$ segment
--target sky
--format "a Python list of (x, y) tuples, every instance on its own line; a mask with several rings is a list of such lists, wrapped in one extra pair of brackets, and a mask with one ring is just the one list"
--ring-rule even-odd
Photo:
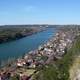
[(80, 0), (0, 0), (0, 25), (8, 25), (23, 24), (80, 24)]

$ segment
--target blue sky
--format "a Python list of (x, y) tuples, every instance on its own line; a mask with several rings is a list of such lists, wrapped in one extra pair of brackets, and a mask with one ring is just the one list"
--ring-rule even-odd
[(80, 0), (0, 0), (0, 25), (16, 24), (80, 24)]

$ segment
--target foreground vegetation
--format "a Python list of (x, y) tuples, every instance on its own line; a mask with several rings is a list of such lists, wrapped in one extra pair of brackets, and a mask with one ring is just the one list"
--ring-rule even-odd
[(70, 79), (70, 75), (69, 71), (72, 65), (73, 65), (74, 59), (77, 58), (75, 57), (80, 55), (80, 53), (79, 55), (80, 51), (80, 36), (79, 36), (77, 37), (76, 37), (75, 41), (72, 46), (66, 53), (62, 59), (55, 61), (55, 62), (48, 65), (42, 68), (43, 69), (38, 72), (40, 73), (38, 73), (33, 77), (35, 77), (34, 80), (72, 80)]

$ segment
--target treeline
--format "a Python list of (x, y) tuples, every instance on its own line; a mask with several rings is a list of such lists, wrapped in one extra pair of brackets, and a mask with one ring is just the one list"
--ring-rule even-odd
[(13, 40), (19, 39), (26, 36), (30, 35), (39, 31), (38, 29), (34, 28), (0, 28), (0, 43), (1, 43)]

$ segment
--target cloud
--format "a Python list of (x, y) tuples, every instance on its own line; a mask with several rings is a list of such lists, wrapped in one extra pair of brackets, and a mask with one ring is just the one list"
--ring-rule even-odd
[(25, 6), (25, 11), (29, 12), (33, 12), (36, 8), (35, 6), (27, 6), (26, 8)]

